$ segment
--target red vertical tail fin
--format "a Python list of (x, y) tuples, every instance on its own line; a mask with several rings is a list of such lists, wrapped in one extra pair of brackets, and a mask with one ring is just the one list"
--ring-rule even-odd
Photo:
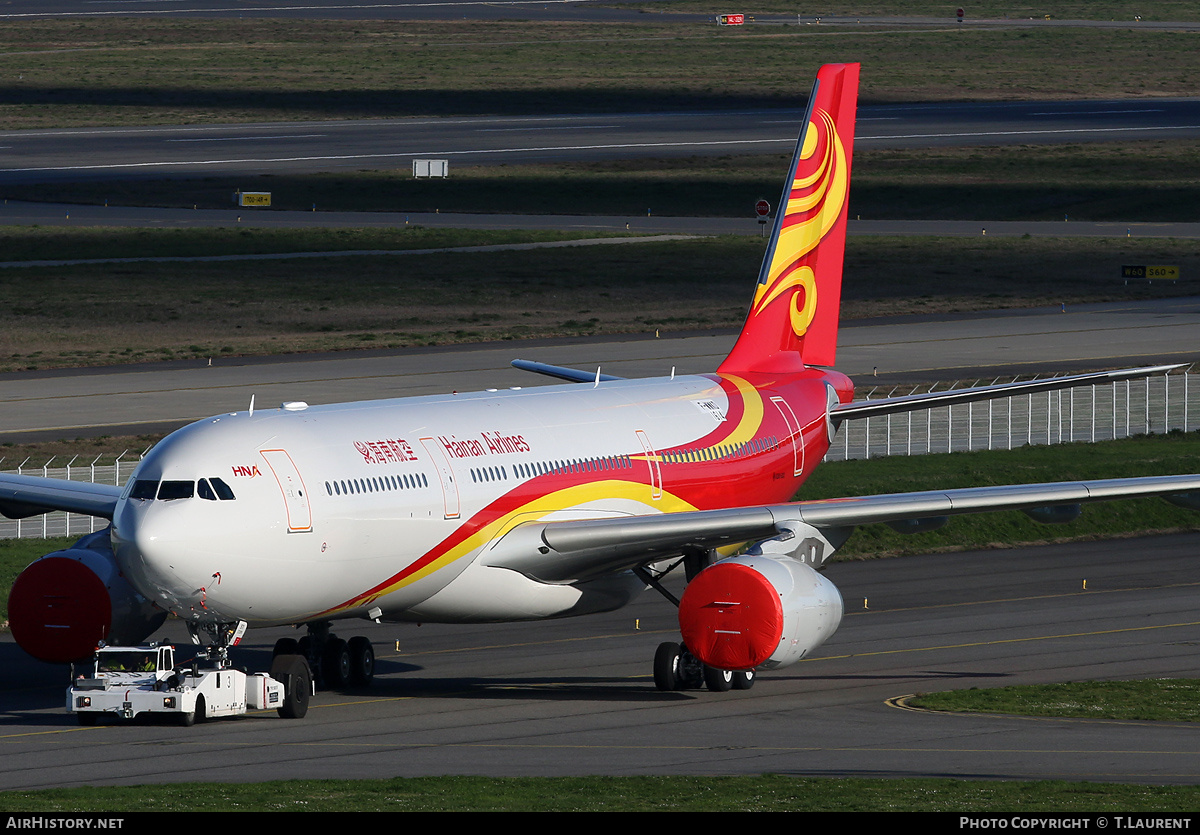
[(733, 373), (752, 371), (786, 372), (798, 370), (807, 365), (830, 366), (835, 362), (849, 188), (859, 76), (859, 64), (823, 65), (817, 76), (804, 125), (799, 138), (748, 317), (733, 349), (718, 370)]

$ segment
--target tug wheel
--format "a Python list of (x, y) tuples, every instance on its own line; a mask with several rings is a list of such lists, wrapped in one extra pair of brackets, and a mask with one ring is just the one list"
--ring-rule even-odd
[(284, 685), (285, 690), (283, 702), (276, 711), (281, 718), (302, 718), (306, 715), (312, 690), (312, 676), (307, 661), (300, 655), (277, 656), (271, 667), (270, 676)]

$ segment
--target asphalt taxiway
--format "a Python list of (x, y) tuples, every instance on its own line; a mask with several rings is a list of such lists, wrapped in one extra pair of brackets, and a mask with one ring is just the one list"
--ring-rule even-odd
[[(836, 564), (827, 573), (843, 592), (847, 613), (841, 628), (813, 657), (785, 670), (761, 675), (751, 691), (659, 693), (649, 675), (655, 646), (677, 634), (672, 606), (651, 592), (617, 613), (573, 620), (488, 626), (342, 626), (345, 634), (369, 634), (377, 646), (379, 675), (370, 691), (318, 694), (305, 720), (288, 721), (266, 712), (184, 728), (146, 723), (79, 727), (62, 707), (67, 670), (30, 661), (5, 635), (0, 644), (1, 789), (306, 778), (373, 778), (410, 775), (777, 774), (820, 776), (1046, 779), (1192, 784), (1200, 780), (1200, 728), (1186, 724), (927, 714), (904, 709), (893, 700), (922, 691), (1088, 679), (1198, 676), (1196, 595), (1200, 574), (1194, 558), (1200, 534)], [(264, 668), (278, 630), (264, 630), (237, 652), (238, 663)]]

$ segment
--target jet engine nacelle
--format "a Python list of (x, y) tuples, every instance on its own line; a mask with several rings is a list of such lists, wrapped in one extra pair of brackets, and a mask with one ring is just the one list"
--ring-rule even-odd
[(9, 595), (8, 608), (11, 632), (16, 641), (30, 656), (56, 664), (89, 658), (100, 641), (116, 644), (134, 645), (144, 641), (163, 623), (167, 614), (138, 593), (122, 576), (111, 549), (108, 528), (80, 539), (69, 549), (48, 554), (31, 563), (16, 579)]
[(834, 585), (811, 567), (786, 556), (743, 555), (720, 561), (703, 570), (687, 585), (679, 607), (679, 619), (684, 644), (695, 657), (711, 667), (729, 670), (771, 669), (793, 664), (821, 645), (838, 628), (843, 612), (842, 596)]

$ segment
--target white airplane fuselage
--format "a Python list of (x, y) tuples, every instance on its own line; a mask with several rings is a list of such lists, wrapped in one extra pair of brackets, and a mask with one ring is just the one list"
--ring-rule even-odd
[[(825, 452), (831, 435), (826, 414), (833, 384), (849, 400), (849, 381), (841, 375), (814, 369), (766, 382), (723, 375), (612, 381), (308, 407), (303, 405), (216, 416), (187, 426), (160, 442), (140, 464), (117, 506), (113, 522), (114, 553), (124, 575), (147, 597), (185, 620), (244, 621), (255, 626), (366, 616), (392, 620), (481, 621), (552, 617), (617, 608), (645, 588), (628, 572), (585, 583), (541, 583), (503, 567), (503, 554), (488, 558), (505, 534), (524, 522), (640, 515), (786, 501)], [(218, 481), (232, 490), (232, 499), (217, 496)]]

